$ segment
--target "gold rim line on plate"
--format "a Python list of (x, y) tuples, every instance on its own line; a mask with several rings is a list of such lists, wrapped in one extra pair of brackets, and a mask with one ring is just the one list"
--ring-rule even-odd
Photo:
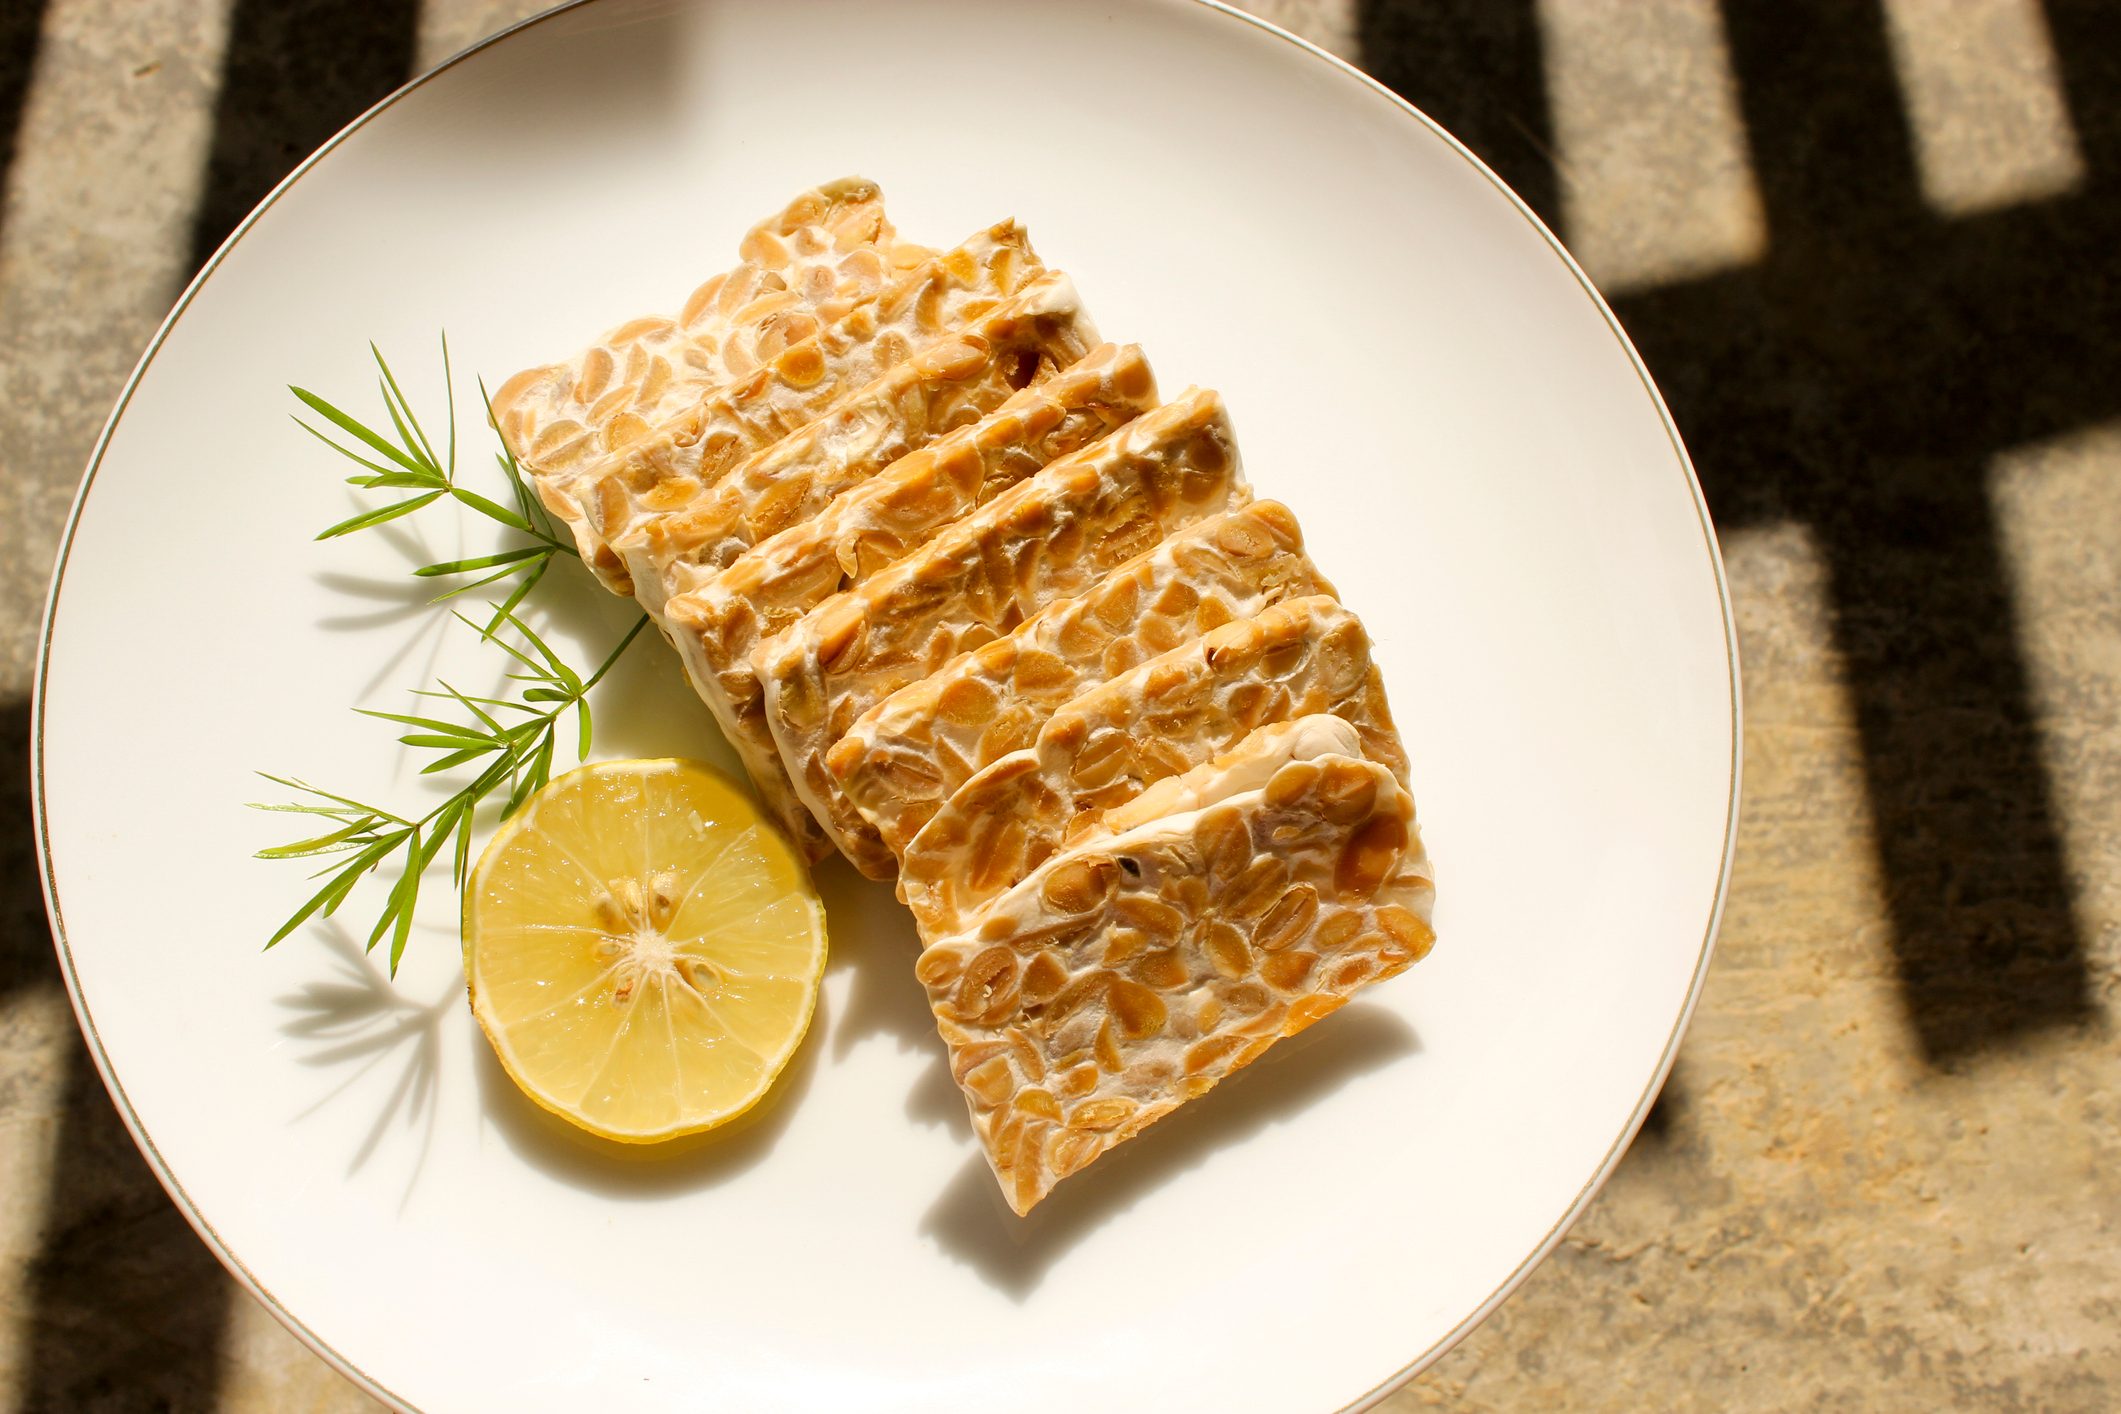
[[(1272, 23), (1219, 0), (1155, 0), (1165, 6), (1202, 9), (1244, 23), (1325, 64), (1417, 122), (1489, 182), (1566, 267), (1604, 320), (1654, 407), (1685, 478), (1707, 553), (1723, 622), (1730, 705), (1731, 748), (1724, 841), (1716, 884), (1687, 992), (1652, 1073), (1612, 1145), (1560, 1217), (1476, 1309), (1393, 1373), (1342, 1407), (1342, 1414), (1370, 1409), (1448, 1352), (1506, 1300), (1560, 1241), (1612, 1174), (1663, 1087), (1701, 993), (1728, 894), (1740, 806), (1742, 763), (1742, 697), (1735, 627), (1725, 568), (1700, 482), (1672, 416), (1635, 346), (1587, 274), (1537, 214), (1471, 150), (1414, 105), (1351, 63)], [(44, 798), (44, 711), (54, 629), (66, 569), (82, 513), (113, 435), (135, 392), (181, 317), (235, 247), (271, 206), (336, 148), (401, 99), (471, 57), (563, 13), (614, 0), (565, 0), (468, 46), (410, 80), (354, 119), (286, 175), (224, 240), (183, 291), (146, 347), (95, 443), (62, 533), (41, 625), (32, 705), (31, 795), (42, 887), (66, 989), (95, 1065), (129, 1133), (181, 1214), (226, 1268), (294, 1335), (364, 1391), (402, 1411), (419, 1414), (418, 1408), (360, 1368), (280, 1302), (213, 1227), (167, 1164), (115, 1073), (80, 985), (64, 924)]]

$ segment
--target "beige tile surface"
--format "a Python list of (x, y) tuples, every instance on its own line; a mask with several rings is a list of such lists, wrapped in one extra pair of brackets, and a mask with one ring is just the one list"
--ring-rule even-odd
[[(1501, 1312), (1386, 1408), (2112, 1410), (2121, 1393), (2121, 1050), (2112, 1027), (2121, 927), (2121, 13), (2090, 0), (1951, 0), (1755, 5), (1709, 0), (1260, 0), (1261, 12), (1366, 65), (1470, 142), (1548, 218), (1608, 285), (1687, 434), (1724, 537), (1746, 669), (1746, 805), (1724, 938), (1693, 1030), (1651, 1124), (1582, 1223)], [(50, 954), (27, 825), (26, 698), (45, 577), (80, 466), (127, 371), (200, 255), (290, 164), (408, 73), (532, 8), (493, 0), (15, 0), (0, 11), (0, 837), (0, 1409), (339, 1410), (371, 1406), (232, 1285), (175, 1213), (131, 1147), (80, 1048)]]

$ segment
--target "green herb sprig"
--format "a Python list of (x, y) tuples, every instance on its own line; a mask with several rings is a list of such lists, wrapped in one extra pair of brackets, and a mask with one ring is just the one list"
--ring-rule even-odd
[[(439, 458), (380, 351), (371, 345), (380, 376), (378, 386), (396, 438), (386, 437), (309, 390), (290, 388), (303, 404), (388, 466), (295, 419), (318, 440), (366, 469), (348, 482), (365, 490), (410, 493), (328, 527), (317, 539), (329, 539), (397, 520), (445, 498), (503, 525), (526, 542), (493, 554), (418, 566), (411, 573), (429, 579), (481, 575), (436, 595), (437, 602), (511, 578), (516, 581), (483, 624), (457, 611), (452, 615), (512, 661), (506, 680), (522, 685), (515, 698), (470, 695), (444, 681), (415, 695), (449, 701), (462, 711), (457, 718), (354, 709), (409, 729), (397, 738), (405, 746), (434, 753), (421, 775), (477, 768), (463, 785), (425, 814), (399, 813), (323, 789), (298, 778), (259, 773), (301, 798), (253, 808), (308, 816), (331, 825), (324, 833), (258, 851), (263, 859), (334, 859), (313, 875), (325, 883), (280, 926), (265, 946), (277, 945), (313, 916), (331, 917), (362, 879), (396, 856), (403, 865), (366, 940), (370, 951), (388, 934), (394, 976), (409, 938), (422, 878), (446, 848), (451, 851), (453, 884), (461, 891), (468, 872), (471, 831), (481, 805), (498, 796), (503, 820), (549, 780), (563, 720), (573, 712), (576, 755), (585, 760), (594, 740), (589, 696), (647, 625), (643, 614), (586, 676), (569, 665), (524, 620), (518, 611), (558, 555), (579, 555), (538, 504), (504, 438), (497, 462), (509, 489), (512, 508), (458, 483), (454, 395), (449, 393), (447, 454)], [(446, 336), (442, 352), (444, 383), (450, 382)], [(487, 398), (487, 424), (497, 425)]]
[[(529, 486), (514, 453), (503, 438), (496, 458), (514, 506), (505, 505), (458, 483), (454, 392), (446, 334), (441, 345), (449, 427), (446, 456), (439, 458), (380, 350), (371, 342), (370, 349), (379, 373), (378, 388), (396, 436), (388, 439), (310, 390), (290, 384), (290, 390), (306, 407), (383, 462), (343, 444), (298, 416), (293, 421), (328, 447), (365, 469), (346, 480), (365, 490), (410, 493), (326, 527), (316, 538), (330, 539), (393, 522), (445, 497), (527, 538), (529, 542), (492, 554), (422, 565), (412, 571), (415, 576), (432, 579), (491, 572), (442, 592), (439, 601), (514, 577), (516, 582), (500, 609), (512, 612), (536, 586), (557, 555), (580, 556), (576, 546), (553, 526), (550, 517)], [(480, 388), (489, 426), (498, 426), (482, 379)], [(498, 613), (489, 626), (498, 626), (503, 616)]]

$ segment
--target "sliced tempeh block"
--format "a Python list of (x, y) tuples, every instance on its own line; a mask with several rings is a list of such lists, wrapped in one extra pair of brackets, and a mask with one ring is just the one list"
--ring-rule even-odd
[(823, 756), (860, 714), (891, 692), (1009, 630), (1051, 602), (1079, 595), (1115, 568), (1180, 528), (1248, 500), (1226, 411), (1218, 394), (1193, 390), (1084, 450), (1052, 464), (943, 531), (918, 551), (816, 609), (756, 651), (751, 662), (763, 689), (766, 717), (783, 760), (804, 800), (849, 858), (872, 877), (889, 878), (894, 866), (890, 853), (825, 772)]
[(1077, 698), (1048, 719), (1031, 746), (1002, 758), (969, 780), (923, 828), (903, 855), (899, 891), (928, 937), (946, 932), (1094, 825), (1099, 813), (1132, 799), (1155, 781), (1179, 775), (1239, 743), (1259, 726), (1322, 712), (1342, 716), (1358, 729), (1366, 756), (1404, 775), (1405, 761), (1363, 627), (1353, 614), (1329, 596), (1313, 596), (1283, 602), (1160, 656)]
[(1049, 271), (961, 329), (928, 344), (850, 396), (827, 415), (748, 458), (698, 494), (692, 503), (647, 520), (613, 545), (627, 565), (638, 598), (651, 613), (659, 613), (666, 598), (698, 587), (760, 541), (812, 518), (838, 496), (955, 428), (975, 423), (1021, 389), (1046, 380), (1083, 357), (1097, 340), (1068, 277)]
[(1430, 949), (1433, 889), (1409, 794), (1392, 769), (1356, 756), (1288, 759), (1258, 788), (1084, 844), (1050, 860), (952, 932), (929, 941), (916, 964), (988, 1159), (1012, 1208), (1024, 1214), (1064, 1178), (1335, 1009), (1358, 989), (1405, 969)]
[(791, 344), (758, 369), (584, 469), (572, 487), (596, 542), (596, 553), (586, 557), (608, 588), (630, 594), (630, 577), (611, 545), (641, 531), (649, 521), (690, 504), (700, 492), (749, 455), (814, 421), (848, 395), (933, 342), (1017, 292), (1043, 271), (1020, 226), (1005, 221), (895, 277), (877, 294), (813, 336)]
[(959, 657), (929, 677), (904, 687), (862, 715), (826, 756), (834, 780), (895, 854), (901, 852), (965, 780), (1010, 752), (1028, 747), (1052, 712), (1094, 687), (1221, 625), (1252, 616), (1281, 600), (1334, 592), (1305, 553), (1294, 514), (1277, 502), (1258, 502), (1185, 528), (1075, 599), (1054, 604), (1001, 639)]
[(790, 784), (764, 715), (761, 691), (748, 659), (759, 643), (796, 623), (805, 613), (926, 543), (938, 530), (1028, 477), (1051, 461), (1085, 447), (1155, 404), (1155, 380), (1138, 348), (1107, 345), (1058, 374), (1016, 394), (975, 426), (959, 428), (841, 495), (816, 517), (770, 537), (697, 589), (667, 601), (663, 618), (694, 685), (795, 838), (817, 844), (813, 857), (831, 846)]
[(574, 529), (583, 515), (572, 488), (585, 467), (697, 403), (708, 391), (749, 376), (792, 344), (811, 337), (878, 293), (898, 268), (927, 258), (932, 252), (897, 244), (876, 184), (852, 176), (801, 194), (779, 213), (753, 227), (738, 249), (742, 263), (698, 287), (677, 318), (647, 317), (617, 325), (572, 360), (525, 370), (502, 383), (491, 399), (495, 425), (530, 477), (546, 507)]

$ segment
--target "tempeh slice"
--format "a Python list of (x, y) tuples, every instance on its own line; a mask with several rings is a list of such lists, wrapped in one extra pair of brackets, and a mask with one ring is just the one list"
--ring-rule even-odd
[(927, 678), (908, 685), (863, 714), (826, 756), (833, 779), (894, 853), (901, 853), (955, 790), (984, 767), (1031, 742), (1052, 712), (1096, 686), (1217, 627), (1252, 616), (1282, 600), (1334, 592), (1306, 555), (1294, 514), (1277, 502), (1257, 502), (1183, 529), (1074, 599), (1054, 604), (1001, 639), (961, 656)]
[(930, 251), (897, 244), (876, 184), (852, 176), (801, 194), (779, 213), (754, 226), (739, 246), (740, 265), (701, 284), (676, 318), (644, 317), (613, 327), (574, 359), (522, 371), (501, 384), (491, 399), (495, 423), (550, 511), (574, 528), (583, 515), (571, 488), (584, 467), (697, 403), (707, 390), (744, 378), (794, 343), (812, 336), (879, 292), (897, 269), (930, 256)]
[(1391, 768), (1358, 757), (1332, 755), (1284, 763), (1260, 788), (1191, 812), (1162, 817), (1050, 859), (954, 932), (929, 941), (916, 964), (986, 1155), (1012, 1208), (1025, 1214), (1058, 1182), (1343, 1004), (1355, 991), (1404, 969), (1430, 950), (1433, 888), (1409, 793)]
[(791, 344), (758, 369), (584, 469), (572, 488), (597, 543), (590, 565), (614, 592), (631, 593), (630, 577), (611, 545), (641, 531), (654, 518), (689, 505), (702, 490), (748, 456), (819, 418), (848, 395), (930, 343), (984, 313), (1044, 273), (1020, 225), (1007, 220), (895, 277), (883, 290), (810, 338)]
[(657, 614), (666, 598), (698, 587), (760, 541), (815, 516), (841, 494), (952, 429), (976, 423), (1021, 389), (1049, 378), (1081, 359), (1096, 342), (1071, 280), (1051, 271), (964, 327), (925, 346), (850, 396), (827, 415), (755, 454), (699, 493), (692, 503), (648, 520), (614, 546), (624, 559), (643, 607)]
[(761, 691), (748, 659), (753, 649), (835, 594), (851, 588), (924, 543), (938, 530), (1059, 458), (1088, 445), (1156, 403), (1154, 379), (1138, 348), (1107, 345), (1048, 380), (1017, 393), (978, 424), (953, 431), (843, 494), (816, 517), (765, 540), (699, 588), (665, 604), (664, 623), (698, 691), (795, 838), (831, 847), (790, 784), (763, 712)]
[(871, 877), (889, 878), (895, 866), (891, 853), (828, 777), (823, 755), (861, 714), (889, 693), (1011, 629), (1049, 603), (1079, 595), (1112, 570), (1184, 526), (1249, 500), (1225, 408), (1218, 394), (1193, 390), (1082, 451), (1059, 460), (936, 535), (927, 545), (850, 591), (823, 604), (754, 652), (752, 664), (763, 689), (766, 717), (783, 760), (804, 801), (852, 861)]
[(1319, 713), (1342, 716), (1357, 728), (1365, 755), (1404, 775), (1405, 762), (1365, 632), (1355, 615), (1328, 596), (1312, 596), (1275, 605), (1160, 656), (1083, 695), (1052, 715), (1031, 746), (1003, 758), (970, 779), (922, 829), (903, 855), (899, 891), (928, 937), (948, 931), (1094, 825), (1099, 813), (1132, 799), (1155, 781), (1180, 774), (1232, 747), (1261, 725)]
[(1333, 755), (1367, 759), (1360, 731), (1347, 719), (1329, 714), (1313, 714), (1262, 726), (1228, 750), (1180, 774), (1151, 783), (1135, 798), (1101, 813), (1095, 823), (1070, 843), (1076, 849), (1097, 838), (1120, 834), (1164, 817), (1204, 810), (1228, 798), (1262, 788), (1284, 765)]

